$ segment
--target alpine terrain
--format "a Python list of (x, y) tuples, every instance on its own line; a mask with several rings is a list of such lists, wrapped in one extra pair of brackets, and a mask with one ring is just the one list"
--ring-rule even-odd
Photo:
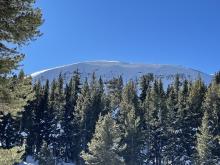
[(195, 80), (201, 77), (203, 81), (207, 84), (211, 82), (212, 76), (208, 74), (189, 68), (177, 65), (152, 64), (139, 64), (127, 63), (115, 61), (95, 61), (91, 62), (84, 62), (67, 65), (41, 71), (31, 74), (34, 82), (40, 80), (44, 84), (47, 79), (51, 82), (54, 79), (58, 79), (60, 72), (67, 83), (69, 81), (75, 71), (78, 69), (81, 74), (81, 77), (84, 78), (88, 77), (91, 78), (92, 74), (95, 73), (97, 77), (101, 76), (104, 81), (108, 81), (114, 77), (122, 76), (125, 82), (126, 82), (132, 79), (135, 80), (143, 75), (148, 73), (152, 73), (156, 78), (162, 79), (165, 85), (166, 85), (173, 81), (174, 77), (178, 74), (182, 80), (184, 79), (191, 80)]

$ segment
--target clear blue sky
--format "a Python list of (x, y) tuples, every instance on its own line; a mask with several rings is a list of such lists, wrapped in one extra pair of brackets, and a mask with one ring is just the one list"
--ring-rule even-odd
[(220, 0), (61, 0), (38, 0), (37, 5), (42, 9), (45, 22), (41, 28), (44, 35), (36, 41), (27, 46), (23, 50), (27, 55), (23, 64), (26, 72), (30, 73), (44, 69), (53, 67), (82, 61), (95, 60), (117, 60), (126, 62), (170, 64), (182, 65), (203, 71), (208, 73), (212, 73), (220, 69)]

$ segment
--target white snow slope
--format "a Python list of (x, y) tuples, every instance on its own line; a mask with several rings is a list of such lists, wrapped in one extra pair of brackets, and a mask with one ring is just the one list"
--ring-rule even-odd
[(132, 79), (134, 80), (138, 79), (141, 75), (149, 73), (153, 73), (157, 78), (161, 78), (165, 84), (171, 83), (173, 79), (176, 74), (179, 74), (183, 79), (194, 80), (201, 77), (205, 83), (211, 83), (212, 75), (207, 74), (190, 68), (182, 67), (184, 66), (173, 65), (151, 64), (136, 64), (128, 63), (113, 61), (94, 61), (92, 62), (84, 62), (58, 67), (41, 71), (31, 74), (35, 83), (39, 79), (43, 84), (47, 79), (51, 82), (54, 79), (58, 78), (59, 74), (62, 73), (66, 82), (69, 81), (74, 71), (78, 69), (82, 77), (82, 81), (86, 77), (91, 78), (92, 73), (95, 72), (97, 77), (102, 77), (104, 81), (108, 81), (114, 77), (123, 76), (125, 82), (126, 82)]

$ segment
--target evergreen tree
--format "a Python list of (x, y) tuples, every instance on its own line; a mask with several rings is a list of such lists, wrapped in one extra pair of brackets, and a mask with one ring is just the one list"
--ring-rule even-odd
[(209, 116), (207, 111), (205, 111), (204, 116), (202, 120), (202, 124), (199, 130), (200, 133), (197, 136), (197, 145), (198, 159), (198, 164), (205, 165), (213, 165), (218, 163), (214, 161), (212, 153), (213, 143), (213, 137), (209, 128)]
[(24, 147), (16, 147), (18, 146), (14, 147), (10, 149), (0, 149), (0, 156), (1, 154), (0, 160), (0, 164), (3, 165), (14, 165), (16, 163), (20, 163), (22, 159), (22, 155), (24, 154)]
[(10, 113), (6, 115), (2, 115), (0, 118), (1, 122), (0, 123), (0, 143), (2, 148), (4, 148), (9, 149), (13, 147), (13, 146), (20, 145), (21, 141), (21, 137), (19, 133), (20, 125), (19, 120), (16, 118), (12, 117), (12, 116)]
[(66, 85), (65, 92), (65, 99), (64, 112), (61, 125), (64, 131), (64, 133), (61, 139), (62, 139), (63, 142), (62, 142), (64, 150), (64, 158), (67, 162), (69, 158), (70, 159), (74, 161), (76, 161), (79, 153), (78, 143), (79, 135), (79, 126), (77, 122), (75, 107), (77, 102), (79, 91), (80, 93), (80, 76), (78, 71), (76, 71), (75, 70), (74, 75), (70, 81), (69, 84)]
[(206, 89), (205, 85), (202, 81), (200, 77), (199, 79), (192, 83), (192, 86), (190, 87), (188, 101), (188, 107), (187, 114), (185, 118), (186, 122), (187, 122), (186, 125), (188, 129), (187, 131), (188, 137), (188, 144), (187, 148), (191, 149), (189, 150), (188, 151), (190, 156), (193, 157), (193, 155), (196, 151), (195, 152), (196, 144), (196, 134), (201, 124), (203, 114), (202, 107), (203, 102), (205, 97)]
[(46, 142), (44, 142), (41, 149), (38, 157), (39, 161), (39, 165), (55, 165), (55, 160), (54, 160), (52, 152), (48, 146)]
[(13, 70), (18, 68), (19, 62), (23, 59), (24, 55), (19, 53), (16, 49), (19, 45), (19, 47), (31, 41), (40, 36), (40, 32), (38, 28), (42, 23), (42, 18), (40, 9), (32, 7), (35, 1), (31, 0), (31, 1), (27, 0), (23, 1), (10, 0), (6, 1), (1, 1), (0, 4), (1, 7), (0, 12), (0, 32), (1, 30), (0, 39), (0, 98), (0, 108), (5, 112), (7, 111), (16, 113), (18, 111), (25, 105), (19, 102), (25, 100), (19, 92), (23, 92), (21, 87), (26, 88), (22, 82), (18, 81), (14, 82), (14, 78), (10, 76)]
[[(34, 146), (32, 147), (31, 148), (37, 151), (36, 152), (37, 154), (40, 150), (43, 140), (47, 139), (48, 140), (48, 125), (46, 122), (46, 120), (48, 112), (48, 108), (49, 82), (47, 82), (45, 86), (42, 86), (40, 82), (39, 81), (35, 87), (35, 99), (33, 102), (34, 113), (33, 120), (33, 130), (30, 130), (31, 134), (29, 134), (30, 139), (27, 140), (31, 140), (31, 138), (34, 142)], [(32, 143), (31, 141), (30, 143)]]
[(116, 123), (112, 118), (110, 114), (108, 114), (104, 117), (100, 116), (100, 118), (97, 123), (95, 133), (91, 141), (88, 145), (88, 152), (82, 152), (82, 157), (87, 165), (92, 165), (94, 164), (99, 165), (120, 165), (125, 164), (123, 158), (119, 156), (118, 152), (119, 153), (121, 149), (119, 146), (120, 138), (120, 131)]
[(120, 128), (122, 132), (122, 139), (121, 144), (126, 146), (126, 148), (121, 153), (124, 159), (126, 164), (131, 165), (139, 164), (143, 163), (143, 156), (141, 152), (143, 150), (144, 142), (143, 132), (141, 128), (140, 121), (140, 111), (136, 89), (134, 82), (130, 81), (127, 85), (123, 91), (122, 97), (122, 101), (120, 105), (118, 117), (118, 121)]
[[(90, 92), (91, 91), (89, 87), (87, 79), (86, 79), (81, 90), (81, 92), (78, 98), (76, 108), (76, 112), (77, 122), (79, 126), (80, 130), (79, 134), (80, 136), (80, 140), (78, 143), (79, 148), (80, 148), (78, 152), (79, 154), (82, 150), (86, 151), (87, 149), (87, 144), (90, 140), (91, 135), (90, 122), (90, 114), (92, 110), (92, 104)], [(79, 162), (77, 163), (82, 164), (82, 161), (80, 160), (77, 161)]]
[(27, 135), (26, 143), (27, 145), (25, 149), (26, 149), (26, 154), (33, 154), (35, 147), (36, 149), (36, 145), (39, 146), (36, 143), (39, 136), (36, 136), (40, 134), (40, 131), (38, 131), (36, 122), (39, 121), (38, 117), (39, 107), (42, 94), (41, 93), (42, 91), (40, 82), (35, 83), (33, 88), (34, 92), (34, 99), (28, 102), (28, 103), (25, 107), (25, 109), (23, 113), (22, 114), (22, 131), (26, 133)]
[(220, 84), (220, 71), (218, 71), (215, 75), (214, 80), (216, 84)]
[(141, 92), (140, 97), (141, 102), (145, 102), (144, 101), (146, 98), (148, 90), (150, 86), (150, 84), (153, 80), (154, 78), (153, 74), (146, 74), (148, 75), (143, 75), (140, 79), (140, 88)]
[(180, 88), (180, 84), (179, 75), (176, 75), (175, 79), (173, 84), (170, 85), (168, 90), (166, 100), (167, 116), (165, 124), (166, 124), (166, 139), (167, 139), (165, 143), (163, 157), (163, 161), (168, 162), (168, 161), (174, 163), (178, 164), (180, 162), (176, 162), (178, 161), (180, 152), (178, 152), (179, 148), (179, 132), (181, 131), (177, 124), (179, 119), (178, 117), (177, 119), (178, 109), (178, 101)]
[(95, 127), (96, 123), (98, 120), (99, 116), (103, 111), (105, 106), (104, 103), (104, 85), (102, 80), (100, 76), (99, 80), (96, 79), (95, 74), (93, 74), (93, 77), (91, 83), (91, 105), (92, 110), (90, 112), (89, 117), (90, 117), (89, 121), (90, 121), (89, 125), (91, 134), (90, 133), (89, 139), (91, 139), (93, 134), (95, 131)]
[[(3, 114), (11, 113), (15, 117), (17, 117), (17, 112), (20, 112), (25, 105), (28, 100), (31, 99), (32, 93), (31, 78), (26, 78), (22, 72), (19, 76), (11, 76), (14, 69), (18, 69), (19, 63), (23, 59), (24, 55), (19, 53), (16, 49), (19, 45), (19, 47), (33, 40), (41, 34), (38, 28), (42, 23), (42, 18), (40, 9), (34, 8), (35, 0), (16, 1), (18, 0), (10, 0), (4, 1), (0, 1), (1, 10), (0, 8), (0, 74), (0, 109)], [(17, 158), (20, 158), (22, 152), (18, 153), (17, 148), (13, 148), (9, 150), (1, 150), (0, 156), (4, 155), (3, 159), (5, 164), (12, 164), (18, 160)], [(7, 155), (10, 151), (10, 159), (7, 159)]]
[(49, 106), (51, 114), (51, 129), (50, 138), (51, 144), (53, 147), (53, 154), (56, 158), (61, 159), (59, 158), (63, 157), (65, 151), (64, 150), (62, 142), (62, 137), (64, 133), (64, 131), (62, 125), (62, 118), (64, 114), (65, 99), (64, 90), (64, 82), (62, 74), (60, 72), (58, 79), (59, 80), (53, 80), (51, 86), (50, 101)]
[(113, 111), (117, 110), (122, 99), (123, 82), (122, 76), (117, 77), (119, 78), (115, 78), (115, 77), (111, 80), (109, 81), (107, 85), (109, 98), (111, 102), (111, 106)]
[(165, 94), (163, 89), (163, 85), (161, 81), (162, 80), (155, 80), (150, 92), (149, 92), (145, 101), (145, 109), (145, 114), (146, 119), (145, 119), (147, 127), (147, 131), (146, 135), (147, 135), (146, 139), (147, 149), (146, 147), (147, 152), (147, 156), (146, 158), (148, 163), (152, 163), (154, 165), (160, 165), (162, 162), (162, 155), (163, 155), (162, 151), (166, 141), (166, 125), (167, 113), (165, 101)]
[(209, 132), (214, 138), (213, 143), (212, 154), (215, 158), (220, 160), (220, 145), (219, 141), (218, 136), (220, 136), (220, 98), (220, 85), (215, 83), (217, 82), (215, 81), (213, 81), (213, 82), (210, 86), (207, 93), (206, 94), (205, 100), (203, 104), (203, 108), (209, 115)]

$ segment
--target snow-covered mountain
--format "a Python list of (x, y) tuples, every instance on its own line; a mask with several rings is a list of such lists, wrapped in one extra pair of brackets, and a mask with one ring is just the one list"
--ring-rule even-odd
[(137, 64), (127, 63), (115, 61), (95, 61), (91, 62), (84, 62), (72, 64), (45, 70), (41, 71), (31, 74), (34, 82), (39, 80), (43, 83), (48, 79), (51, 81), (59, 76), (61, 72), (67, 82), (71, 77), (74, 71), (78, 69), (81, 74), (82, 80), (86, 77), (91, 77), (94, 71), (97, 77), (101, 76), (105, 82), (115, 77), (122, 75), (125, 81), (129, 81), (130, 79), (137, 80), (141, 75), (149, 73), (153, 73), (157, 78), (161, 78), (165, 84), (172, 82), (175, 75), (178, 74), (180, 75), (182, 79), (188, 79), (192, 81), (196, 79), (200, 76), (204, 81), (205, 83), (209, 83), (212, 79), (212, 75), (207, 74), (193, 69), (180, 66), (172, 65), (150, 64)]

